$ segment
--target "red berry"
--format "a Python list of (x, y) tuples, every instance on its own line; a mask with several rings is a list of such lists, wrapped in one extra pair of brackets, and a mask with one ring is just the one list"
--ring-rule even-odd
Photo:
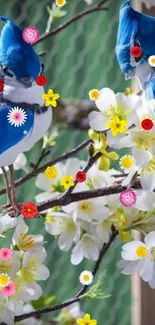
[(80, 183), (85, 181), (86, 179), (86, 173), (82, 171), (78, 171), (80, 172), (77, 172), (76, 177), (77, 182), (81, 182)]
[(140, 58), (141, 57), (143, 52), (142, 53), (142, 49), (138, 46), (135, 46), (131, 48), (130, 51), (131, 55), (136, 58)]
[(36, 79), (36, 81), (37, 85), (42, 86), (44, 86), (46, 84), (47, 80), (45, 76), (41, 75), (42, 76), (38, 76)]
[(152, 129), (153, 125), (153, 121), (151, 119), (147, 118), (145, 119), (141, 122), (141, 126), (144, 130), (148, 130), (147, 131)]

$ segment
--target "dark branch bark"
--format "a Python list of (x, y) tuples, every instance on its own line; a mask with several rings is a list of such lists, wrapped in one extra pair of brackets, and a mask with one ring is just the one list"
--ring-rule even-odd
[(102, 0), (97, 4), (79, 13), (68, 20), (58, 27), (52, 30), (51, 32), (43, 34), (35, 44), (34, 42), (34, 45), (39, 43), (44, 40), (47, 39), (52, 36), (59, 33), (59, 32), (63, 30), (67, 27), (74, 22), (91, 13), (102, 10), (108, 10), (108, 8), (106, 8), (100, 7), (110, 0)]
[[(56, 198), (47, 201), (41, 202), (43, 203), (38, 204), (38, 208), (39, 212), (46, 210), (53, 207), (60, 206), (65, 206), (71, 203), (89, 199), (116, 194), (120, 193), (127, 188), (120, 185), (116, 184), (116, 185), (106, 188), (102, 188), (91, 190), (80, 192), (69, 194), (66, 196), (61, 195)], [(137, 189), (141, 188), (140, 182), (136, 180), (135, 184), (132, 185), (132, 188)]]

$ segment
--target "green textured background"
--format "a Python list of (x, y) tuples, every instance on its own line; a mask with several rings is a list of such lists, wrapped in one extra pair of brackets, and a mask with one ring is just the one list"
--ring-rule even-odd
[[(115, 46), (119, 7), (123, 1), (115, 0), (106, 5), (110, 7), (108, 12), (96, 12), (82, 18), (80, 22), (75, 22), (66, 29), (53, 37), (34, 47), (39, 52), (43, 50), (48, 51), (48, 55), (41, 60), (45, 63), (45, 72), (48, 82), (45, 89), (52, 88), (61, 94), (62, 99), (72, 98), (83, 99), (88, 98), (89, 89), (96, 88), (110, 87), (115, 91), (123, 91), (128, 85), (119, 69), (115, 56), (114, 48)], [(116, 264), (120, 258), (120, 245), (117, 241), (113, 246), (104, 260), (100, 268), (100, 272), (107, 268), (107, 278), (105, 282), (105, 292), (113, 294), (108, 300), (102, 301), (98, 300), (85, 302), (81, 304), (82, 310), (91, 314), (92, 318), (96, 318), (100, 325), (131, 325), (131, 307), (130, 278), (119, 274)], [(46, 248), (48, 252), (47, 264), (51, 271), (51, 277), (47, 282), (42, 283), (44, 290), (44, 295), (51, 292), (56, 293), (59, 301), (66, 299), (74, 295), (79, 286), (78, 278), (81, 271), (85, 269), (92, 269), (93, 262), (84, 260), (79, 266), (74, 266), (70, 264), (70, 252), (66, 253), (59, 251), (56, 240), (45, 232), (42, 220), (33, 220), (30, 225), (30, 233), (41, 233), (45, 234)], [(45, 32), (48, 16), (46, 5), (51, 5), (53, 1), (32, 0), (18, 1), (8, 0), (0, 2), (0, 14), (9, 16), (24, 28), (29, 25), (35, 25), (39, 30), (41, 34)], [(82, 132), (77, 130), (62, 130), (56, 146), (52, 150), (50, 158), (58, 156), (82, 142), (87, 136), (86, 132)], [(40, 192), (35, 187), (34, 178), (28, 182), (17, 190), (18, 198), (19, 202), (33, 201), (36, 194)], [(68, 0), (68, 4), (64, 8), (64, 10), (68, 9), (68, 14), (58, 22), (62, 22), (87, 7), (83, 0)], [(30, 152), (26, 154), (29, 161), (35, 162), (37, 160), (42, 143), (40, 141)], [(77, 156), (84, 159), (84, 151)], [(21, 172), (17, 172), (16, 178), (24, 174)], [(1, 178), (1, 185), (3, 188), (3, 181)]]

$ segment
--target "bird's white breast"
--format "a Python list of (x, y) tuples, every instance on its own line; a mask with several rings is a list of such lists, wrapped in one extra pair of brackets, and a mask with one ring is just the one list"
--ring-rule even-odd
[[(48, 129), (51, 123), (52, 119), (52, 109), (50, 106), (47, 111), (41, 114), (36, 114), (35, 112), (34, 122), (34, 126), (32, 132), (25, 137), (24, 139), (14, 146), (2, 154), (0, 156), (0, 166), (5, 166), (10, 164), (14, 162), (18, 154), (22, 152), (26, 151), (33, 147), (34, 144), (43, 137), (44, 134)], [(24, 102), (34, 104), (34, 103), (38, 104), (42, 107), (44, 105), (44, 101), (42, 97), (42, 95), (44, 92), (44, 88), (37, 85), (34, 85), (34, 86), (30, 88), (26, 88), (24, 87), (20, 84), (16, 82), (18, 84), (10, 85), (5, 85), (3, 93), (3, 97), (11, 101), (12, 102), (19, 102), (17, 103)]]
[(142, 64), (139, 64), (136, 70), (136, 75), (138, 78), (140, 82), (141, 86), (143, 86), (148, 80), (149, 82), (149, 80), (151, 76), (153, 71), (152, 67), (147, 63), (149, 62), (146, 62)]

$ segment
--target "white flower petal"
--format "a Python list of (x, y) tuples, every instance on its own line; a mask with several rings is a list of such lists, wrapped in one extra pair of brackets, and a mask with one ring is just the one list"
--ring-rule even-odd
[(100, 90), (100, 96), (98, 100), (95, 101), (96, 105), (100, 111), (104, 112), (106, 110), (110, 109), (111, 106), (115, 107), (116, 105), (117, 107), (116, 97), (115, 93), (109, 88), (104, 88)]
[(140, 261), (139, 270), (140, 277), (145, 281), (149, 281), (152, 277), (153, 269), (154, 262), (152, 262), (149, 255), (147, 256)]
[(129, 243), (128, 243), (124, 245), (123, 245), (121, 254), (122, 258), (123, 258), (129, 261), (132, 261), (140, 259), (142, 257), (138, 257), (136, 253), (136, 250), (139, 246), (146, 247), (146, 246), (143, 242), (139, 241), (133, 241)]
[(67, 251), (71, 248), (73, 241), (73, 235), (72, 237), (69, 233), (65, 232), (67, 233), (62, 233), (59, 237), (58, 243), (59, 247), (62, 251)]
[(109, 128), (107, 126), (108, 121), (106, 121), (104, 115), (102, 113), (93, 111), (93, 112), (90, 113), (88, 117), (89, 119), (89, 124), (92, 129), (98, 131), (103, 131)]
[(39, 268), (38, 268), (36, 272), (36, 277), (34, 278), (38, 281), (45, 280), (47, 280), (48, 277), (49, 279), (50, 273), (48, 269), (45, 265), (41, 264)]
[(155, 289), (155, 262), (153, 265), (152, 276), (150, 280), (148, 281), (151, 288), (154, 289)]
[(142, 166), (142, 167), (147, 165), (149, 162), (151, 158), (151, 154), (147, 151), (143, 149), (141, 149), (133, 148), (132, 151), (132, 153), (135, 159), (137, 166)]
[(122, 260), (118, 263), (117, 264), (118, 268), (122, 269), (121, 270), (121, 273), (127, 275), (133, 274), (137, 271), (139, 263), (139, 260), (132, 261)]
[(140, 182), (143, 189), (147, 191), (153, 191), (155, 188), (155, 171), (151, 172), (148, 172), (144, 170), (144, 172), (141, 172), (140, 177)]
[(70, 175), (68, 176), (72, 175), (74, 179), (76, 174), (80, 169), (80, 160), (76, 158), (70, 158), (70, 160), (69, 158), (65, 164), (65, 175)]
[(155, 231), (153, 231), (148, 234), (146, 236), (144, 240), (146, 244), (150, 249), (152, 247), (150, 246), (155, 246)]
[(82, 261), (84, 256), (83, 255), (83, 250), (81, 246), (81, 242), (79, 242), (73, 249), (71, 255), (71, 263), (74, 265), (78, 265)]

